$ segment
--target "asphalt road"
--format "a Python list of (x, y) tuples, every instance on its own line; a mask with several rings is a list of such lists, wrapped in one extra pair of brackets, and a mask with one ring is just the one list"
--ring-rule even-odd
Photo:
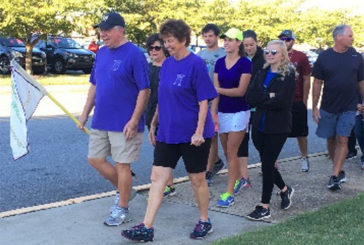
[[(52, 116), (48, 117), (33, 117), (28, 123), (30, 154), (16, 161), (12, 159), (9, 143), (9, 117), (0, 117), (0, 212), (37, 205), (113, 190), (113, 186), (101, 177), (87, 162), (87, 150), (88, 136), (75, 128), (73, 121), (64, 116)], [(132, 165), (133, 170), (137, 175), (137, 179), (134, 179), (134, 185), (149, 183), (149, 179), (153, 155), (153, 148), (147, 140), (145, 133), (140, 160)], [(325, 140), (320, 139), (314, 135), (315, 126), (309, 114), (309, 125), (310, 129), (309, 142), (309, 153), (320, 152), (326, 150)], [(296, 139), (288, 139), (281, 153), (280, 159), (299, 155)], [(250, 163), (260, 162), (257, 153), (250, 140)], [(183, 164), (178, 164), (175, 173), (175, 177), (186, 176)], [(220, 156), (224, 155), (220, 146)]]

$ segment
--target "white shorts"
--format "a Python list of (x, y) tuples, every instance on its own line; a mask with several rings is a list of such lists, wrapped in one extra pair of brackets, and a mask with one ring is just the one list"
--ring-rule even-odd
[(219, 112), (218, 114), (219, 128), (218, 132), (220, 133), (237, 132), (241, 131), (248, 130), (248, 128), (250, 117), (250, 110), (246, 110), (248, 111), (242, 111), (234, 113), (225, 113)]

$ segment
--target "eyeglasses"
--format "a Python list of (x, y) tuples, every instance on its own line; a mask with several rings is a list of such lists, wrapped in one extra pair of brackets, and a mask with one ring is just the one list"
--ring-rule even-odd
[(265, 49), (264, 51), (265, 55), (268, 55), (270, 52), (273, 56), (276, 55), (278, 52), (279, 51), (275, 49), (269, 50), (270, 49)]
[(282, 41), (289, 42), (293, 40), (293, 38), (287, 37), (281, 37), (280, 40)]
[(163, 48), (160, 46), (151, 46), (147, 49), (150, 51), (152, 51), (154, 48), (155, 51), (159, 51)]

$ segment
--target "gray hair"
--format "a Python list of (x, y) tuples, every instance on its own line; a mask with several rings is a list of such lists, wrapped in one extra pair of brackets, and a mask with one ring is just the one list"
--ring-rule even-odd
[(335, 40), (337, 36), (337, 35), (341, 34), (339, 35), (344, 35), (347, 28), (351, 28), (351, 26), (350, 25), (342, 24), (337, 26), (336, 26), (333, 31), (332, 36), (333, 34), (333, 39)]

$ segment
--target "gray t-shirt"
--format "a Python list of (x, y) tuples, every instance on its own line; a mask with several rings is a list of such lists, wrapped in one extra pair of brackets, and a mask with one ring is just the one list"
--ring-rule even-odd
[(219, 47), (218, 49), (213, 51), (209, 51), (208, 49), (204, 49), (198, 52), (197, 55), (201, 57), (205, 62), (207, 66), (210, 78), (213, 83), (213, 77), (215, 64), (217, 60), (218, 59), (222, 57), (226, 56), (224, 49)]

